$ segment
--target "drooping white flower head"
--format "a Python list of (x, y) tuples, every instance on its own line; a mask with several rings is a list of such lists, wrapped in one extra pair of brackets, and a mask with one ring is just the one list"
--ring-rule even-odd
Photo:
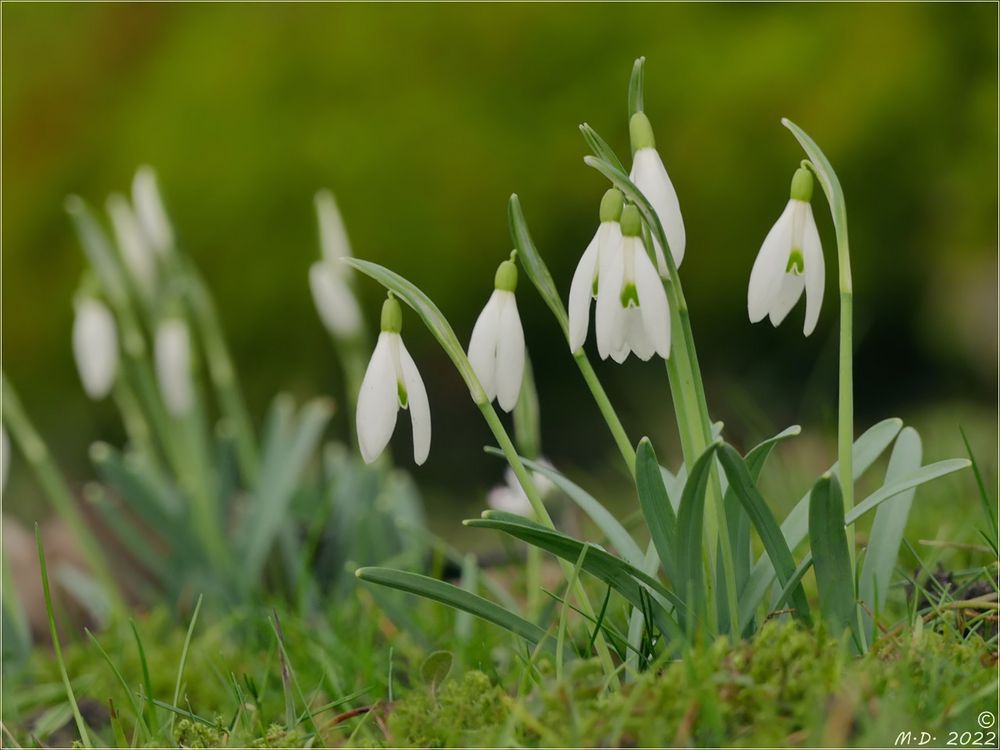
[(647, 253), (641, 235), (641, 222), (638, 209), (631, 205), (624, 208), (621, 219), (622, 241), (602, 259), (595, 319), (598, 350), (602, 359), (610, 357), (621, 364), (631, 351), (644, 361), (650, 359), (654, 352), (665, 359), (670, 355), (670, 313), (661, 278)]
[(117, 244), (125, 265), (140, 293), (148, 299), (152, 297), (155, 290), (157, 275), (156, 256), (128, 200), (122, 194), (114, 193), (108, 198), (107, 208), (112, 224)]
[(343, 222), (332, 193), (324, 189), (315, 195), (322, 257), (310, 267), (309, 276), (310, 288), (319, 317), (330, 334), (337, 338), (348, 339), (356, 337), (362, 331), (363, 321), (359, 306), (350, 283), (352, 269), (340, 259), (351, 256), (351, 249)]
[(600, 209), (600, 224), (595, 235), (581, 257), (573, 277), (570, 290), (568, 307), (569, 343), (571, 352), (575, 353), (583, 346), (588, 332), (591, 300), (596, 299), (600, 285), (599, 272), (606, 256), (617, 251), (622, 239), (621, 228), (619, 222), (624, 204), (622, 192), (612, 187), (603, 196)]
[(173, 249), (175, 239), (173, 229), (164, 207), (154, 170), (148, 166), (141, 166), (134, 176), (132, 187), (132, 199), (138, 221), (147, 240), (156, 252), (163, 256), (168, 255)]
[(525, 364), (525, 341), (514, 292), (517, 284), (517, 271), (512, 252), (511, 259), (501, 263), (495, 275), (495, 289), (478, 318), (473, 329), (468, 350), (468, 358), (489, 400), (497, 399), (502, 410), (510, 412), (515, 408), (522, 386)]
[(752, 269), (748, 289), (748, 311), (750, 322), (755, 323), (767, 316), (775, 328), (781, 323), (805, 291), (806, 305), (803, 333), (808, 337), (815, 328), (821, 308), (825, 282), (824, 260), (819, 236), (810, 203), (814, 179), (809, 169), (802, 167), (796, 171), (791, 188), (791, 197), (782, 213), (765, 238)]
[(77, 298), (75, 305), (75, 317), (72, 335), (73, 350), (79, 375), (85, 391), (91, 399), (98, 400), (107, 396), (114, 384), (118, 368), (119, 353), (116, 323), (110, 310), (99, 300), (89, 295), (84, 295)]
[[(529, 500), (512, 469), (508, 466), (504, 475), (505, 482), (492, 488), (487, 495), (487, 503), (491, 509), (525, 516), (533, 516), (534, 511)], [(532, 472), (531, 475), (542, 499), (549, 495), (554, 488), (554, 484), (543, 474), (539, 472)], [(544, 459), (540, 459), (539, 463), (551, 468), (551, 464)]]
[(416, 366), (401, 340), (402, 311), (398, 301), (390, 294), (382, 308), (381, 331), (364, 377), (358, 398), (356, 421), (358, 440), (362, 456), (366, 463), (372, 463), (384, 450), (395, 428), (399, 408), (408, 409), (411, 417), (413, 439), (414, 461), (419, 465), (425, 461), (429, 452), (431, 436), (431, 425), (429, 405), (425, 387)]
[[(681, 265), (684, 256), (686, 236), (677, 194), (657, 150), (650, 122), (644, 112), (636, 112), (630, 120), (630, 132), (632, 147), (634, 153), (630, 179), (648, 200), (658, 216), (677, 267)], [(658, 271), (663, 275), (667, 275), (667, 267), (662, 249), (654, 237)]]
[(192, 376), (192, 356), (189, 330), (183, 318), (171, 316), (164, 319), (158, 324), (155, 334), (155, 361), (157, 378), (163, 399), (168, 411), (175, 417), (182, 417), (190, 412), (194, 404), (194, 386)]

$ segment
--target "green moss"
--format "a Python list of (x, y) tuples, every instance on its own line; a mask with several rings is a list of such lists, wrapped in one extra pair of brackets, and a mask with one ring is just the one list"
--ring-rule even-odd
[(436, 690), (415, 691), (393, 705), (388, 721), (391, 744), (420, 747), (445, 747), (474, 746), (484, 744), (508, 718), (502, 690), (491, 683), (489, 677), (480, 671), (469, 671), (459, 680), (448, 680)]

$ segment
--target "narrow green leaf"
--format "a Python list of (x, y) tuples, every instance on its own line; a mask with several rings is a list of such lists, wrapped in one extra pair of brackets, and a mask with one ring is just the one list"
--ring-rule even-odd
[[(780, 581), (784, 584), (790, 580), (795, 570), (794, 559), (771, 511), (757, 489), (744, 460), (737, 451), (727, 444), (723, 444), (718, 451), (719, 459), (728, 478), (730, 486), (742, 504), (759, 536), (767, 554), (772, 563)], [(797, 587), (792, 594), (792, 604), (798, 616), (804, 621), (809, 622), (809, 608), (801, 587)], [(756, 602), (749, 610), (741, 602), (740, 607), (740, 631), (744, 630), (752, 617)]]
[[(183, 674), (185, 669), (191, 640), (197, 621), (203, 599), (202, 595), (199, 595), (189, 625), (183, 645), (178, 667), (172, 704), (177, 707), (179, 700), (183, 678)], [(173, 729), (174, 716), (171, 715), (169, 725), (169, 734), (172, 735)]]
[(417, 595), (469, 613), (498, 626), (536, 645), (546, 639), (546, 633), (540, 627), (479, 596), (442, 581), (417, 574), (385, 568), (365, 567), (357, 570), (355, 574), (360, 580)]
[(677, 537), (679, 541), (675, 553), (675, 565), (677, 576), (673, 586), (681, 589), (682, 598), (694, 612), (697, 618), (704, 614), (703, 551), (702, 539), (705, 510), (705, 497), (709, 475), (719, 443), (712, 443), (695, 461), (684, 488), (677, 517)]
[[(684, 604), (675, 594), (664, 587), (659, 581), (595, 545), (589, 544), (590, 549), (584, 561), (584, 570), (612, 587), (634, 606), (642, 606), (641, 588), (645, 588), (651, 593), (656, 604), (657, 625), (666, 633), (679, 634), (676, 624), (667, 613), (667, 607), (674, 606), (680, 615), (684, 610)], [(496, 529), (542, 549), (564, 560), (575, 563), (579, 558), (584, 543), (520, 517), (494, 511), (486, 511), (480, 519), (465, 520), (464, 524), (471, 527)]]
[(286, 521), (286, 511), (307, 463), (314, 453), (324, 429), (332, 414), (332, 403), (325, 399), (315, 399), (303, 408), (287, 441), (279, 450), (267, 451), (253, 498), (243, 568), (250, 580), (255, 580), (264, 564), (279, 530)]
[(986, 516), (989, 521), (989, 529), (983, 533), (991, 547), (996, 551), (1000, 543), (997, 538), (999, 532), (997, 518), (997, 502), (989, 496), (981, 471), (972, 451), (971, 445), (963, 428), (959, 428), (967, 454), (972, 466), (973, 473), (977, 484), (978, 494)]
[(885, 501), (905, 491), (930, 481), (969, 467), (971, 463), (966, 459), (948, 459), (923, 466), (890, 484), (886, 484), (859, 503), (846, 514), (846, 524), (851, 524)]
[(625, 169), (617, 155), (607, 142), (587, 123), (582, 123), (579, 128), (588, 146), (595, 156), (606, 161), (624, 173)]
[(512, 193), (508, 205), (508, 221), (511, 238), (522, 266), (544, 301), (559, 322), (564, 334), (568, 339), (568, 316), (552, 276), (540, 255), (532, 239), (517, 195)]
[(628, 93), (628, 113), (630, 118), (636, 113), (644, 110), (644, 73), (645, 57), (643, 56), (635, 60), (630, 78)]
[[(881, 455), (897, 436), (903, 425), (902, 421), (897, 418), (889, 418), (878, 423), (867, 430), (854, 444), (852, 455), (853, 476), (856, 481)], [(740, 598), (741, 628), (746, 627), (775, 577), (775, 571), (771, 561), (765, 553), (756, 561)], [(794, 550), (805, 538), (808, 532), (808, 514), (809, 492), (799, 500), (780, 526), (789, 550)], [(834, 463), (827, 471), (832, 474), (837, 473), (838, 464)]]
[(127, 305), (127, 286), (124, 274), (119, 264), (106, 233), (90, 208), (82, 198), (74, 195), (66, 199), (65, 208), (71, 219), (76, 230), (85, 253), (95, 271), (110, 302), (117, 308)]
[[(547, 478), (571, 499), (594, 523), (620, 555), (630, 564), (636, 567), (641, 566), (644, 556), (640, 548), (634, 539), (615, 517), (595, 498), (555, 469), (538, 462), (522, 458), (524, 465), (531, 471)], [(491, 454), (503, 458), (503, 453), (495, 448), (487, 446), (486, 451)]]
[(644, 437), (637, 447), (635, 478), (641, 509), (661, 564), (669, 580), (676, 586), (683, 580), (677, 575), (677, 519), (663, 480), (663, 475), (653, 448), (649, 439)]
[[(890, 586), (910, 509), (916, 490), (911, 488), (879, 506), (870, 533), (859, 583), (859, 599), (866, 606), (862, 608), (866, 632), (871, 632), (871, 613), (883, 610)], [(885, 484), (890, 485), (920, 468), (922, 457), (922, 448), (919, 434), (912, 428), (906, 426), (898, 436), (891, 455), (885, 478)]]
[(144, 731), (147, 739), (152, 739), (152, 734), (134, 692), (129, 686), (118, 667), (116, 666), (98, 640), (88, 628), (84, 628), (85, 633), (96, 647), (101, 655), (107, 663), (118, 683), (124, 692), (136, 716), (137, 722)]
[(809, 538), (822, 614), (825, 622), (835, 636), (839, 636), (845, 628), (853, 629), (856, 622), (856, 604), (851, 560), (844, 521), (843, 501), (838, 482), (833, 475), (827, 474), (818, 480), (811, 490), (809, 516)]
[(426, 294), (411, 282), (393, 271), (372, 262), (354, 258), (343, 258), (344, 262), (375, 280), (394, 293), (416, 312), (452, 361), (469, 388), (475, 403), (487, 403), (486, 395), (454, 331), (441, 311)]
[(159, 721), (153, 703), (153, 696), (151, 678), (145, 651), (141, 638), (134, 620), (129, 617), (129, 624), (136, 642), (142, 674), (145, 694), (146, 722), (148, 726), (154, 734), (159, 734)]

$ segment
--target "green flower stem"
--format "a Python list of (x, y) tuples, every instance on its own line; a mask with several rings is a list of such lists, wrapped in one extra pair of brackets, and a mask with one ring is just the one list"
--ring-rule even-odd
[(629, 470), (630, 474), (634, 474), (636, 457), (635, 450), (618, 416), (585, 353), (581, 349), (574, 354), (574, 359), (596, 403)]
[(217, 312), (201, 277), (189, 264), (184, 263), (181, 270), (187, 276), (190, 310), (204, 347), (207, 370), (218, 400), (221, 413), (230, 420), (234, 427), (237, 458), (245, 480), (249, 486), (255, 486), (259, 471), (259, 459), (254, 430), (225, 340)]
[(116, 610), (124, 605), (116, 582), (102, 549), (74, 501), (71, 493), (45, 444), (24, 410), (17, 394), (4, 373), (0, 373), (2, 380), (2, 402), (3, 420), (56, 512), (70, 528), (80, 545), (90, 571), (103, 585)]
[[(554, 530), (554, 525), (534, 482), (521, 461), (516, 449), (491, 402), (483, 400), (476, 404), (479, 408), (529, 500), (539, 522)], [(559, 562), (567, 581), (573, 581), (575, 591), (581, 610), (589, 618), (596, 621), (596, 615), (586, 591), (581, 581), (575, 577), (573, 566), (560, 558)], [(614, 687), (618, 687), (619, 683), (609, 649), (602, 633), (598, 632), (594, 641), (595, 649), (606, 675), (612, 676)]]

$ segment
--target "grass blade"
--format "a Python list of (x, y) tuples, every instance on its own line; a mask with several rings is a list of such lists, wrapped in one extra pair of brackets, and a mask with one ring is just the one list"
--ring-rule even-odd
[(86, 628), (83, 630), (95, 646), (108, 665), (115, 677), (117, 681), (125, 693), (132, 707), (138, 722), (146, 734), (147, 738), (152, 738), (150, 728), (146, 722), (143, 712), (134, 693), (115, 664), (113, 662), (98, 640), (90, 630)]
[[(771, 561), (780, 581), (784, 584), (791, 579), (796, 567), (789, 547), (771, 511), (758, 491), (743, 459), (736, 450), (724, 443), (718, 450), (719, 459), (728, 478), (730, 486), (743, 506), (762, 541), (766, 554)], [(802, 587), (798, 586), (792, 592), (792, 604), (798, 616), (804, 621), (809, 622), (809, 610)], [(752, 619), (757, 602), (740, 602), (739, 631), (743, 631)]]
[[(553, 468), (541, 463), (522, 458), (524, 465), (531, 471), (547, 478), (569, 497), (589, 517), (605, 536), (608, 541), (627, 562), (636, 567), (641, 566), (644, 556), (642, 550), (624, 527), (598, 500)], [(487, 452), (502, 458), (504, 457), (502, 452), (492, 447), (486, 447)]]
[[(175, 686), (172, 704), (175, 708), (178, 705), (183, 675), (186, 664), (189, 647), (193, 633), (198, 617), (203, 599), (202, 595), (199, 595), (192, 616), (186, 635), (182, 649)], [(170, 733), (172, 734), (174, 720), (174, 716), (171, 715), (169, 726)]]
[(538, 644), (546, 639), (546, 633), (542, 628), (508, 611), (495, 603), (440, 580), (417, 574), (387, 568), (371, 567), (358, 568), (355, 574), (360, 580), (417, 595), (469, 613), (494, 624), (534, 644)]
[(978, 490), (978, 494), (985, 513), (990, 523), (989, 530), (984, 535), (995, 553), (1000, 545), (997, 514), (997, 503), (989, 497), (984, 479), (973, 454), (971, 446), (964, 429), (960, 428), (960, 432), (972, 467)]
[(159, 724), (156, 712), (153, 703), (153, 696), (151, 678), (145, 651), (144, 647), (134, 620), (130, 618), (129, 624), (136, 642), (142, 673), (145, 693), (146, 708), (147, 712), (146, 721), (147, 725), (154, 734), (159, 734)]
[[(872, 632), (872, 614), (883, 610), (900, 549), (904, 531), (915, 492), (915, 488), (901, 493), (890, 501), (879, 506), (872, 527), (859, 581), (859, 598), (863, 605), (862, 614), (866, 632)], [(918, 469), (922, 460), (922, 448), (919, 434), (912, 428), (908, 427), (903, 429), (896, 441), (885, 476), (885, 484), (890, 484)]]
[(701, 454), (692, 467), (683, 491), (677, 518), (677, 537), (679, 541), (675, 553), (677, 579), (673, 581), (675, 588), (681, 588), (681, 597), (693, 611), (695, 619), (704, 616), (705, 609), (703, 574), (703, 546), (702, 539), (705, 511), (705, 498), (709, 475), (719, 443), (713, 443)]
[(856, 626), (856, 607), (852, 567), (846, 532), (842, 494), (835, 476), (826, 473), (816, 482), (810, 494), (809, 521), (809, 537), (823, 619), (834, 635), (838, 636), (847, 628), (854, 630)]
[[(896, 437), (904, 424), (897, 418), (890, 418), (877, 423), (860, 436), (854, 445), (852, 458), (853, 476), (856, 481), (877, 460)], [(753, 566), (749, 579), (740, 596), (741, 628), (745, 628), (752, 618), (752, 614), (766, 593), (775, 576), (774, 566), (766, 554), (761, 556)], [(781, 524), (781, 532), (790, 550), (794, 550), (806, 537), (808, 532), (808, 514), (809, 492), (794, 507)], [(835, 463), (827, 470), (831, 474), (836, 473), (839, 464)]]
[(36, 546), (39, 558), (40, 572), (49, 627), (54, 651), (67, 698), (83, 744), (87, 748), (93, 748), (85, 722), (79, 709), (65, 665), (56, 626), (45, 556), (38, 525), (36, 522), (35, 529)]
[(644, 437), (637, 447), (635, 479), (640, 505), (661, 564), (669, 580), (676, 583), (682, 580), (677, 575), (676, 555), (677, 551), (677, 519), (663, 480), (661, 469), (650, 441)]

